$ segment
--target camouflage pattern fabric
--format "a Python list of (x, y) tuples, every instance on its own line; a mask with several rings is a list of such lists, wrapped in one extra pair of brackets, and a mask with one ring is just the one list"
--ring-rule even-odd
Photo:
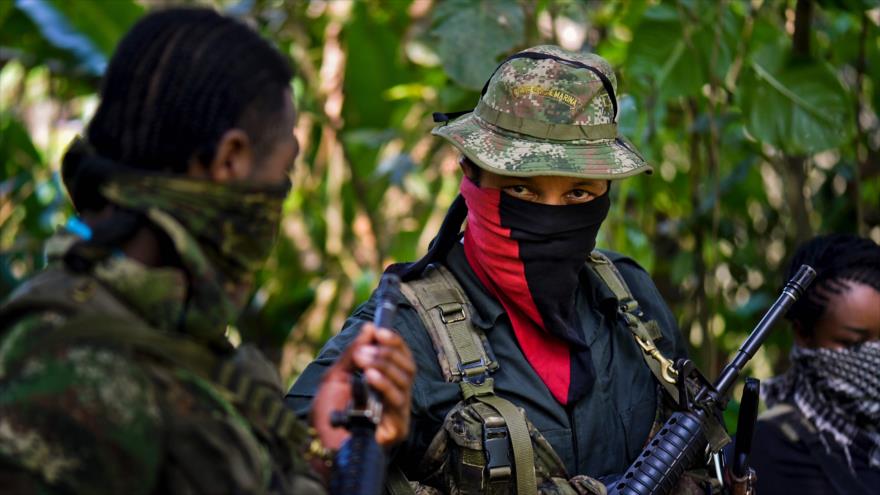
[[(513, 58), (502, 64), (488, 82), (486, 91), (473, 112), (433, 129), (433, 134), (443, 137), (479, 166), (502, 175), (519, 176), (552, 175), (599, 179), (619, 179), (652, 170), (632, 144), (618, 134), (615, 111), (616, 103), (597, 72), (601, 74), (616, 94), (616, 79), (610, 64), (598, 55), (570, 52), (555, 46), (544, 45), (527, 49), (522, 52), (557, 57), (549, 59)], [(573, 61), (587, 66), (596, 71), (574, 66), (565, 61)]]
[[(229, 356), (231, 361), (246, 361), (242, 370), (268, 369), (268, 363), (252, 349), (236, 353), (222, 337), (226, 324), (198, 324), (199, 333), (210, 327), (214, 340), (192, 339), (179, 324), (180, 310), (186, 306), (183, 274), (173, 269), (151, 269), (120, 255), (99, 262), (90, 274), (74, 274), (66, 270), (58, 256), (76, 239), (63, 233), (50, 240), (50, 268), (12, 296), (13, 303), (38, 293), (45, 300), (59, 300), (18, 320), (11, 326), (0, 327), (0, 480), (27, 491), (62, 491), (66, 493), (256, 493), (324, 493), (302, 456), (307, 446), (290, 444), (250, 418), (250, 413), (235, 402), (234, 393), (185, 367), (175, 366), (124, 344), (126, 329), (147, 324), (165, 336), (203, 344), (206, 352)], [(132, 325), (117, 325), (121, 338), (71, 341), (45, 345), (80, 315), (105, 315), (130, 319)], [(189, 253), (191, 264), (200, 258), (201, 249), (179, 224), (175, 245)], [(282, 391), (276, 377), (274, 388), (280, 401)], [(57, 308), (76, 308), (74, 314)], [(207, 274), (211, 263), (202, 260)]]
[[(501, 482), (488, 479), (486, 466), (487, 458), (484, 448), (484, 418), (498, 416), (496, 411), (484, 403), (472, 401), (462, 401), (449, 412), (441, 429), (434, 438), (422, 461), (423, 471), (420, 483), (415, 486), (416, 493), (447, 493), (452, 495), (469, 494), (514, 494), (516, 490), (513, 476)], [(538, 493), (548, 495), (606, 495), (605, 485), (595, 479), (585, 476), (568, 477), (563, 463), (552, 447), (531, 422), (526, 419), (534, 451), (534, 462)]]

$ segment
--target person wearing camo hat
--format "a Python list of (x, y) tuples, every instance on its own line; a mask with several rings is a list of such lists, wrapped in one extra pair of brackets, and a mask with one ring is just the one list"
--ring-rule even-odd
[[(434, 114), (442, 123), (431, 132), (447, 141), (461, 153), (462, 187), (427, 255), (417, 262), (389, 267), (403, 279), (395, 328), (411, 348), (419, 368), (413, 390), (412, 429), (407, 441), (396, 450), (389, 483), (394, 493), (605, 493), (605, 483), (622, 474), (638, 455), (670, 403), (654, 372), (687, 354), (675, 320), (646, 271), (632, 259), (616, 252), (594, 251), (598, 231), (609, 210), (610, 182), (653, 170), (617, 129), (617, 84), (611, 65), (598, 55), (570, 52), (554, 46), (537, 46), (508, 57), (491, 75), (474, 110), (460, 116)], [(340, 334), (331, 340), (286, 395), (288, 405), (304, 416), (322, 375), (375, 312), (376, 295), (352, 314)], [(647, 348), (659, 349), (658, 357), (647, 357)]]

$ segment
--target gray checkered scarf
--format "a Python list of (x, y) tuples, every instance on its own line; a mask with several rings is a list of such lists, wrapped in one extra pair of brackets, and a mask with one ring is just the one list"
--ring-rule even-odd
[[(786, 373), (765, 381), (760, 389), (768, 408), (782, 402), (793, 404), (820, 432), (825, 433), (842, 448), (851, 469), (853, 456), (863, 457), (871, 467), (880, 467), (880, 341), (875, 341), (839, 350), (823, 348), (813, 349), (793, 346), (790, 356), (792, 366)], [(825, 446), (830, 451), (825, 435), (820, 435)]]

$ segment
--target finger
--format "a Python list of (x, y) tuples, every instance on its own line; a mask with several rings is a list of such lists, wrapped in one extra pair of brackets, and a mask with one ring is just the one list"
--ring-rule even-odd
[(387, 358), (392, 360), (395, 364), (410, 373), (414, 374), (416, 370), (416, 366), (410, 348), (400, 336), (392, 331), (385, 329), (378, 329), (376, 333), (376, 340), (381, 346), (387, 350)]
[(407, 393), (412, 386), (413, 376), (410, 372), (396, 365), (388, 360), (378, 361), (377, 366), (371, 366), (364, 369), (374, 369), (378, 371), (387, 378), (399, 389)]
[(387, 347), (373, 346), (360, 348), (355, 355), (355, 363), (362, 368), (374, 368), (384, 374), (389, 374), (394, 381), (400, 386), (405, 387), (411, 386), (412, 378), (415, 373), (415, 365), (410, 356), (404, 355), (397, 349), (391, 349)]
[(382, 397), (384, 403), (392, 408), (401, 408), (408, 404), (408, 396), (390, 380), (376, 369), (371, 368), (364, 371), (364, 375), (368, 384), (374, 388)]
[(383, 446), (389, 446), (397, 443), (405, 439), (405, 435), (409, 429), (408, 421), (396, 421), (392, 422), (388, 421), (383, 421), (383, 423), (377, 428), (375, 437), (377, 442), (378, 443)]

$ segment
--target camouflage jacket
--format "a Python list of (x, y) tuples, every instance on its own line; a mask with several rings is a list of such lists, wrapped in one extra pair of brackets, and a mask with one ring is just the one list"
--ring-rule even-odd
[[(236, 350), (226, 342), (201, 343), (175, 330), (186, 295), (184, 274), (174, 269), (150, 269), (122, 255), (111, 257), (86, 274), (73, 274), (58, 258), (72, 242), (71, 236), (62, 234), (53, 238), (48, 246), (49, 268), (21, 287), (4, 306), (7, 311), (19, 301), (44, 300), (0, 323), (0, 485), (16, 493), (58, 492), (69, 493), (324, 493), (302, 456), (308, 439), (302, 424), (288, 424), (286, 430), (296, 433), (280, 439), (266, 413), (277, 411), (282, 393), (277, 373), (255, 348), (244, 346)], [(161, 352), (145, 353), (134, 337), (149, 340), (152, 334), (160, 336), (171, 356), (179, 349), (192, 349), (195, 356), (230, 364), (239, 384), (256, 384), (236, 393), (182, 360), (175, 361)], [(113, 323), (86, 339), (66, 338), (77, 322), (90, 316)], [(254, 407), (243, 404), (241, 394), (247, 394)]]
[[(557, 402), (523, 356), (513, 335), (513, 330), (501, 304), (488, 293), (468, 264), (461, 247), (457, 245), (450, 252), (444, 264), (453, 274), (466, 292), (473, 309), (473, 322), (485, 332), (488, 345), (500, 367), (493, 376), (496, 394), (521, 408), (560, 458), (569, 476), (586, 475), (597, 478), (622, 474), (639, 454), (648, 438), (656, 419), (658, 392), (656, 382), (630, 332), (618, 317), (616, 299), (610, 289), (587, 270), (582, 271), (577, 304), (578, 315), (592, 351), (597, 377), (596, 386), (582, 399), (566, 408)], [(459, 385), (445, 380), (429, 335), (415, 310), (404, 303), (397, 315), (395, 327), (413, 351), (418, 370), (414, 385), (410, 437), (398, 449), (396, 458), (410, 479), (424, 479), (423, 469), (430, 461), (429, 444), (443, 425), (444, 419), (462, 398)], [(665, 356), (674, 358), (687, 356), (685, 344), (674, 318), (647, 273), (628, 257), (609, 253), (649, 320), (656, 320), (664, 337), (656, 342)], [(286, 403), (303, 416), (308, 412), (311, 399), (316, 393), (320, 377), (357, 333), (360, 325), (372, 318), (376, 302), (374, 297), (355, 311), (339, 335), (333, 338), (306, 369), (288, 393)]]

